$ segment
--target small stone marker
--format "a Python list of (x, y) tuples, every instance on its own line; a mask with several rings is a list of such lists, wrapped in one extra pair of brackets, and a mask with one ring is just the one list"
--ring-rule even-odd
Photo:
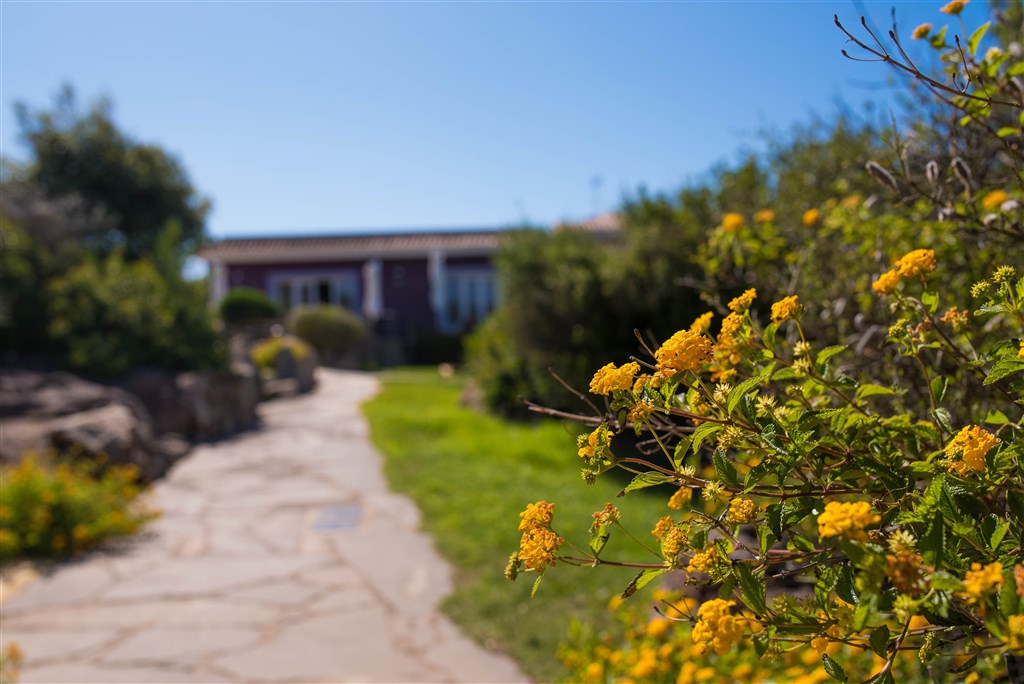
[(314, 525), (314, 529), (319, 530), (336, 530), (351, 529), (357, 526), (361, 516), (361, 507), (354, 504), (349, 505), (335, 506), (323, 508), (320, 513)]

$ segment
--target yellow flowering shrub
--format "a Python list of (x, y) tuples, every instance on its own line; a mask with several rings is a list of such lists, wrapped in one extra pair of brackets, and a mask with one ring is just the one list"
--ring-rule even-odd
[[(656, 604), (657, 614), (633, 611), (633, 629), (588, 643), (581, 633), (562, 657), (582, 680), (734, 681), (743, 676), (773, 681), (939, 682), (1005, 680), (1024, 639), (1024, 345), (1024, 216), (1014, 206), (1024, 192), (1003, 177), (989, 177), (989, 187), (979, 186), (963, 158), (950, 159), (948, 175), (927, 161), (920, 177), (872, 162), (868, 171), (903, 203), (877, 208), (882, 200), (846, 194), (778, 222), (814, 227), (824, 246), (800, 247), (772, 262), (778, 234), (768, 230), (764, 252), (746, 235), (710, 230), (706, 251), (741, 274), (725, 292), (704, 292), (704, 299), (725, 315), (716, 335), (710, 320), (678, 332), (660, 346), (643, 337), (633, 361), (648, 373), (617, 385), (587, 421), (601, 424), (606, 436), (630, 432), (637, 437), (586, 455), (582, 473), (587, 483), (615, 468), (632, 474), (621, 495), (660, 486), (670, 509), (643, 541), (629, 531), (634, 520), (592, 527), (590, 543), (551, 559), (584, 568), (629, 567), (637, 573), (620, 594), (625, 601), (658, 580), (680, 588), (679, 607)], [(1024, 61), (1007, 51), (980, 53), (984, 26), (977, 35), (946, 43), (946, 30), (918, 29), (971, 88), (947, 90), (911, 65), (903, 67), (939, 92), (961, 115), (956, 124), (1003, 141), (1003, 156), (1024, 169), (1020, 138), (1024, 112), (1011, 80), (1024, 72)], [(801, 276), (808, 258), (835, 255), (861, 267), (837, 286), (849, 290), (827, 302), (773, 282), (770, 312), (757, 303), (758, 270), (742, 270), (749, 263)], [(966, 268), (964, 235), (979, 235), (1018, 249), (986, 252), (984, 271)], [(634, 541), (649, 554), (647, 563), (625, 562), (605, 549), (612, 533)], [(837, 21), (856, 48), (896, 59), (850, 33)], [(807, 283), (813, 293), (836, 292), (818, 283)], [(964, 4), (951, 3), (944, 12), (957, 15)], [(1006, 123), (995, 131), (977, 121)], [(634, 521), (647, 530), (654, 521)]]
[(590, 384), (590, 391), (595, 394), (607, 395), (616, 390), (622, 390), (630, 388), (633, 384), (634, 377), (639, 371), (639, 364), (633, 362), (624, 364), (621, 368), (617, 368), (614, 364), (610, 363), (598, 370), (595, 374)]
[(735, 212), (729, 212), (724, 215), (722, 221), (722, 229), (728, 233), (734, 233), (743, 227), (745, 223), (745, 220), (742, 214)]
[(37, 455), (28, 454), (17, 466), (3, 468), (0, 472), (0, 558), (25, 557), (70, 557), (93, 548), (110, 539), (134, 533), (157, 514), (136, 501), (143, 488), (138, 482), (138, 470), (133, 466), (102, 466), (85, 460), (59, 461), (51, 467), (43, 465)]

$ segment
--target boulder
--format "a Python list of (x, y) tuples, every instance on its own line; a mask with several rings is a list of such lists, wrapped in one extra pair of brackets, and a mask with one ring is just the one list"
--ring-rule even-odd
[(152, 480), (164, 474), (183, 453), (180, 447), (154, 439), (148, 412), (139, 400), (120, 389), (92, 383), (66, 373), (39, 373), (27, 371), (4, 371), (0, 376), (0, 417), (0, 461), (17, 462), (28, 451), (43, 453), (54, 451), (94, 459), (102, 455), (112, 464), (134, 464), (145, 479)]

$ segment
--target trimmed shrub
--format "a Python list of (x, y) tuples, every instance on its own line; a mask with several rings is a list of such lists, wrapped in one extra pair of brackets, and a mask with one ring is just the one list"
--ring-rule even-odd
[(263, 292), (254, 288), (241, 287), (230, 290), (219, 304), (218, 311), (220, 318), (226, 325), (233, 326), (255, 323), (280, 317), (281, 313), (280, 307)]
[(296, 361), (303, 361), (310, 353), (310, 347), (300, 339), (289, 336), (283, 336), (264, 339), (254, 344), (250, 352), (250, 356), (255, 366), (262, 372), (271, 372), (276, 370), (276, 363), (279, 353), (284, 349), (288, 349)]
[(4, 469), (0, 490), (0, 558), (23, 557), (71, 557), (96, 546), (109, 539), (134, 533), (144, 524), (156, 516), (154, 512), (138, 507), (135, 502), (142, 489), (137, 483), (138, 471), (134, 466), (112, 466), (104, 468), (92, 461), (60, 462), (52, 469), (41, 466), (34, 455), (27, 455), (18, 466)]
[(335, 360), (354, 349), (357, 344), (366, 337), (366, 328), (364, 322), (351, 312), (341, 307), (326, 305), (297, 306), (288, 314), (286, 326), (288, 330), (310, 344), (324, 360)]

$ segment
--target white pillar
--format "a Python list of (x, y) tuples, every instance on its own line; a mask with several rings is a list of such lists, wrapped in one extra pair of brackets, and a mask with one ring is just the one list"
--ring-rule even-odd
[(363, 316), (369, 321), (375, 321), (379, 319), (383, 312), (382, 273), (382, 267), (380, 259), (370, 259), (363, 265)]
[(227, 269), (224, 263), (220, 261), (210, 261), (210, 270), (209, 303), (211, 307), (216, 307), (226, 294), (228, 290)]
[(432, 250), (428, 256), (428, 273), (429, 301), (434, 314), (435, 326), (437, 330), (443, 330), (444, 324), (445, 282), (445, 252), (441, 250)]

